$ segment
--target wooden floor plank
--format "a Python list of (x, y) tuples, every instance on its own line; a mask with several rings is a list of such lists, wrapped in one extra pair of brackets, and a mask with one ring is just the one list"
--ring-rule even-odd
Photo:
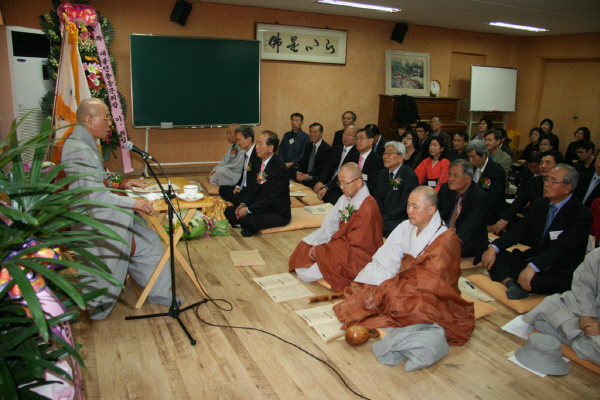
[[(303, 399), (358, 399), (326, 365), (297, 349), (273, 337), (257, 331), (209, 326), (197, 319), (196, 313), (209, 323), (262, 329), (293, 343), (330, 364), (355, 391), (368, 398), (381, 400), (398, 399), (499, 399), (523, 398), (551, 400), (600, 398), (600, 377), (571, 362), (571, 373), (566, 376), (541, 378), (509, 362), (505, 354), (525, 344), (524, 340), (499, 329), (518, 314), (498, 301), (491, 302), (499, 311), (478, 321), (472, 337), (463, 347), (451, 347), (448, 356), (426, 369), (406, 373), (403, 363), (395, 367), (381, 365), (376, 361), (369, 344), (352, 348), (344, 340), (326, 344), (294, 311), (320, 305), (308, 305), (306, 298), (276, 303), (252, 280), (256, 277), (287, 272), (289, 256), (300, 240), (313, 230), (294, 231), (243, 238), (239, 229), (233, 229), (230, 236), (205, 238), (179, 243), (178, 247), (186, 259), (188, 247), (192, 266), (211, 298), (228, 300), (234, 308), (230, 312), (225, 302), (205, 303), (180, 315), (181, 319), (197, 341), (193, 347), (175, 319), (168, 317), (145, 320), (124, 321), (125, 316), (165, 312), (167, 308), (146, 303), (140, 311), (134, 308), (136, 297), (129, 283), (109, 317), (105, 321), (92, 322), (85, 318), (74, 326), (75, 340), (83, 345), (81, 352), (86, 364), (83, 374), (87, 399), (195, 400), (200, 399), (268, 399), (272, 400)], [(176, 269), (178, 295), (189, 305), (204, 298), (178, 265)], [(230, 251), (258, 249), (266, 266), (233, 267), (229, 255)], [(301, 283), (317, 296), (329, 292), (316, 284)], [(463, 276), (483, 272), (476, 268), (463, 271)]]

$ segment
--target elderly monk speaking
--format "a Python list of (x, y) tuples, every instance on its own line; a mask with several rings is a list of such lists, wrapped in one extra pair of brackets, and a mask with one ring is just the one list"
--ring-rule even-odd
[[(127, 245), (111, 240), (98, 240), (93, 242), (94, 246), (88, 249), (90, 253), (102, 259), (117, 280), (124, 283), (127, 272), (142, 286), (146, 286), (164, 251), (157, 233), (147, 227), (140, 219), (108, 207), (96, 206), (90, 209), (91, 217), (106, 226), (125, 239), (126, 243), (136, 243), (133, 253)], [(77, 108), (77, 118), (79, 123), (65, 143), (62, 153), (62, 162), (68, 163), (65, 169), (67, 176), (84, 172), (93, 174), (82, 177), (69, 184), (70, 189), (81, 187), (105, 187), (104, 181), (107, 177), (96, 142), (97, 138), (105, 140), (110, 131), (111, 116), (107, 106), (99, 99), (84, 99)], [(84, 287), (84, 292), (106, 288), (107, 292), (88, 303), (91, 319), (105, 319), (116, 304), (122, 288), (94, 276)], [(154, 211), (152, 203), (145, 200), (138, 200), (107, 191), (93, 191), (86, 195), (86, 199), (113, 205), (130, 213), (150, 214)], [(165, 268), (161, 273), (148, 298), (151, 303), (167, 306), (171, 305), (171, 278), (169, 269)], [(129, 190), (133, 186), (146, 187), (129, 179), (119, 188)], [(89, 267), (95, 266), (87, 257), (78, 256), (77, 261)], [(91, 231), (93, 227), (78, 222), (75, 229)], [(92, 277), (88, 272), (80, 269), (80, 274), (86, 278)]]
[(343, 330), (352, 325), (361, 325), (370, 329), (389, 327), (396, 328), (425, 323), (436, 323), (444, 328), (446, 339), (450, 345), (462, 345), (469, 339), (474, 328), (474, 305), (461, 298), (458, 286), (460, 274), (461, 249), (459, 240), (454, 231), (446, 228), (437, 210), (437, 199), (435, 190), (425, 186), (419, 186), (412, 191), (409, 197), (407, 207), (408, 220), (400, 224), (391, 234), (386, 242), (373, 257), (373, 261), (360, 272), (353, 283), (344, 290), (344, 300), (333, 307), (340, 321), (344, 322)]
[(289, 263), (290, 271), (296, 270), (299, 278), (306, 282), (316, 281), (325, 287), (337, 291), (341, 291), (350, 284), (360, 270), (371, 261), (371, 257), (383, 243), (382, 234), (383, 225), (381, 215), (376, 200), (372, 197), (362, 179), (362, 172), (356, 163), (351, 162), (343, 165), (338, 174), (338, 185), (343, 193), (335, 205), (334, 209), (325, 217), (321, 227), (301, 241), (291, 256)]

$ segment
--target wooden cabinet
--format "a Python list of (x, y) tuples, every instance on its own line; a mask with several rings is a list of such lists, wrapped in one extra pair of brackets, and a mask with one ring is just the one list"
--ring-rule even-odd
[[(466, 130), (466, 123), (458, 121), (458, 98), (426, 97), (414, 97), (417, 104), (418, 110), (421, 120), (427, 122), (434, 116), (439, 116), (443, 122), (442, 130), (449, 133), (453, 132)], [(384, 95), (380, 95), (380, 101), (378, 125), (381, 134), (388, 139), (393, 139), (397, 131), (398, 123), (395, 119), (399, 96)]]

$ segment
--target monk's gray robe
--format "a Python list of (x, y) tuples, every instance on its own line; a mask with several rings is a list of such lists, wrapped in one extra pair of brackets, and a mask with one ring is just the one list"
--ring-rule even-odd
[(579, 358), (593, 362), (600, 365), (600, 335), (587, 338), (579, 326), (579, 316), (593, 317), (598, 320), (600, 316), (600, 248), (597, 248), (586, 256), (583, 262), (574, 272), (571, 290), (565, 292), (561, 294), (555, 294), (546, 298), (543, 302), (525, 315), (522, 320), (532, 325), (537, 321), (546, 321), (555, 332), (543, 332), (551, 334), (560, 340), (571, 345)]
[[(93, 206), (90, 211), (93, 218), (107, 226), (131, 244), (133, 235), (135, 237), (136, 249), (135, 254), (130, 258), (130, 248), (122, 243), (111, 240), (94, 240), (95, 247), (87, 249), (93, 254), (99, 257), (108, 267), (116, 279), (123, 283), (128, 271), (140, 286), (145, 286), (158, 263), (164, 251), (157, 234), (141, 222), (129, 215), (106, 207)], [(73, 133), (65, 143), (62, 153), (62, 161), (69, 163), (65, 170), (67, 175), (84, 172), (97, 171), (101, 173), (82, 178), (70, 184), (69, 188), (84, 187), (105, 187), (104, 181), (107, 177), (96, 142), (89, 132), (82, 126), (76, 126)], [(88, 303), (91, 319), (105, 319), (114, 306), (122, 289), (96, 276), (80, 271), (83, 280), (96, 280), (84, 287), (84, 292), (100, 288), (109, 288), (104, 295)], [(93, 200), (115, 205), (131, 213), (136, 200), (107, 191), (91, 192), (86, 198)], [(169, 268), (164, 268), (149, 295), (171, 298), (171, 282)], [(84, 224), (76, 224), (73, 230), (94, 230)], [(89, 266), (95, 266), (83, 257), (77, 257), (77, 261)]]
[(241, 176), (244, 165), (245, 155), (245, 151), (237, 148), (236, 154), (232, 154), (233, 144), (224, 156), (219, 164), (212, 169), (216, 172), (209, 178), (209, 183), (219, 186), (232, 186), (236, 185)]

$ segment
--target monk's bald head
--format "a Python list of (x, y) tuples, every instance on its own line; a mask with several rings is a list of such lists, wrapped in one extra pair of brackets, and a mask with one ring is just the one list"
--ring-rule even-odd
[(108, 112), (108, 108), (104, 102), (96, 98), (88, 98), (81, 101), (77, 109), (76, 113), (77, 121), (80, 123), (85, 123), (88, 116), (99, 116), (104, 117)]
[(418, 186), (414, 188), (411, 194), (421, 195), (423, 196), (422, 200), (424, 201), (427, 206), (433, 206), (437, 208), (438, 200), (437, 194), (435, 190), (431, 187), (422, 185), (423, 186)]
[(437, 194), (433, 188), (425, 186), (417, 186), (410, 194), (407, 203), (407, 211), (409, 223), (417, 227), (417, 234), (423, 231), (433, 217), (437, 210)]
[(351, 198), (355, 196), (361, 189), (364, 185), (362, 177), (362, 173), (360, 169), (356, 163), (345, 163), (340, 169), (338, 175), (338, 185), (341, 189), (345, 197)]
[(352, 162), (343, 165), (340, 169), (338, 175), (345, 174), (347, 179), (349, 180), (353, 180), (358, 178), (362, 178), (362, 172), (356, 163)]

